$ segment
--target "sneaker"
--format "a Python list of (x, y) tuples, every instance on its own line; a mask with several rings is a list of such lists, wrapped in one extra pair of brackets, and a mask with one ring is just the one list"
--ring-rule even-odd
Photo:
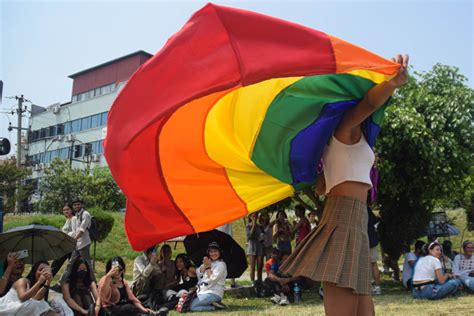
[(220, 301), (216, 302), (218, 301), (214, 302), (212, 302), (211, 305), (212, 305), (218, 310), (222, 310), (227, 308), (227, 306)]
[(289, 305), (290, 303), (288, 299), (285, 295), (282, 295), (281, 298), (280, 302), (277, 304), (281, 306)]
[(281, 300), (281, 299), (280, 295), (276, 294), (269, 300), (275, 304), (279, 304)]
[(242, 288), (243, 286), (239, 284), (235, 283), (236, 284), (232, 284), (231, 287), (231, 288), (235, 289), (238, 288)]
[(380, 286), (374, 286), (372, 289), (372, 294), (375, 295), (381, 295), (382, 293)]
[(322, 301), (324, 298), (324, 296), (323, 287), (320, 287), (318, 292), (319, 296), (321, 299)]

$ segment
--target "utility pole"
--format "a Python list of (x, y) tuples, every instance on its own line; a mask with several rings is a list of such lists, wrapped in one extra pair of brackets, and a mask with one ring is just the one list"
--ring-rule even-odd
[(21, 157), (22, 149), (21, 142), (22, 122), (23, 113), (26, 112), (26, 109), (23, 109), (23, 103), (25, 100), (23, 95), (22, 94), (19, 98), (18, 96), (14, 97), (18, 100), (18, 107), (16, 111), (17, 113), (17, 153), (16, 166), (19, 168), (21, 165)]
[[(22, 123), (23, 113), (26, 112), (26, 108), (23, 108), (23, 102), (30, 102), (29, 100), (25, 99), (23, 95), (19, 96), (21, 97), (15, 96), (15, 98), (18, 102), (18, 107), (16, 111), (17, 115), (17, 127), (9, 126), (8, 130), (17, 129), (17, 143), (16, 164), (17, 168), (21, 168), (22, 147), (21, 140), (21, 136), (22, 130), (30, 130), (27, 128), (22, 128)], [(19, 210), (18, 196), (20, 184), (20, 180), (18, 180), (16, 184), (16, 195), (15, 212), (16, 214)], [(12, 114), (14, 113), (12, 110)]]

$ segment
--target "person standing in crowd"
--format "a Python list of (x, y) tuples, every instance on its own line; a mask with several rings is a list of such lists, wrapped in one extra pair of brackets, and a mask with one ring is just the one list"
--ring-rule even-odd
[(197, 295), (193, 300), (191, 304), (191, 311), (212, 311), (216, 309), (221, 309), (225, 308), (221, 301), (223, 299), (225, 286), (225, 280), (227, 276), (227, 268), (225, 263), (222, 259), (223, 252), (218, 243), (212, 242), (208, 245), (207, 254), (203, 259), (202, 265), (197, 269), (198, 285)]
[(315, 210), (311, 210), (308, 216), (308, 220), (309, 220), (311, 231), (317, 227), (318, 225), (317, 215)]
[(282, 210), (277, 212), (277, 219), (273, 227), (273, 238), (277, 245), (278, 251), (290, 254), (292, 249), (291, 246), (291, 228), (288, 222), (286, 212)]
[(72, 263), (71, 272), (65, 282), (61, 287), (64, 300), (73, 311), (75, 316), (88, 315), (95, 314), (95, 303), (98, 298), (97, 284), (90, 278), (91, 273), (90, 272), (91, 269), (88, 264), (87, 261), (82, 258), (78, 258)]
[[(65, 223), (62, 228), (63, 232), (73, 238), (75, 238), (77, 223), (77, 219), (74, 215), (72, 204), (66, 203), (63, 207), (62, 211), (66, 219)], [(71, 257), (72, 253), (71, 252), (58, 259), (56, 259), (52, 262), (51, 266), (53, 277), (57, 274), (63, 265), (65, 261)]]
[(114, 257), (109, 259), (106, 265), (106, 274), (100, 279), (99, 286), (99, 298), (95, 305), (100, 315), (133, 316), (143, 314), (153, 314), (153, 311), (144, 307), (141, 303), (135, 296), (129, 287), (127, 282), (124, 278), (125, 272), (125, 263), (121, 257)]
[(419, 299), (425, 299), (434, 300), (441, 299), (447, 296), (455, 294), (459, 289), (461, 285), (460, 281), (452, 277), (454, 276), (450, 273), (443, 274), (440, 259), (442, 255), (441, 245), (435, 241), (424, 246), (424, 250), (425, 256), (418, 259), (417, 263), (415, 264), (413, 278), (413, 286), (412, 293), (414, 298)]
[[(59, 283), (63, 284), (68, 277), (68, 275), (70, 272), (72, 262), (77, 258), (82, 258), (87, 261), (90, 267), (92, 267), (92, 263), (90, 253), (90, 249), (91, 241), (89, 233), (89, 229), (91, 225), (91, 216), (89, 212), (83, 208), (83, 201), (77, 197), (72, 203), (72, 206), (75, 213), (76, 220), (76, 224), (74, 228), (74, 234), (76, 241), (76, 250), (72, 252), (69, 262), (65, 272), (61, 277)], [(95, 281), (95, 275), (93, 270), (91, 268), (91, 279)]]
[(423, 256), (423, 248), (424, 242), (420, 240), (417, 240), (414, 245), (415, 249), (414, 252), (410, 252), (409, 245), (405, 257), (403, 265), (402, 281), (403, 287), (404, 287), (408, 289), (412, 289), (412, 281), (413, 269), (415, 261), (420, 257)]
[(381, 295), (382, 293), (380, 286), (380, 272), (377, 263), (379, 259), (378, 248), (378, 243), (379, 243), (377, 234), (376, 227), (379, 221), (379, 219), (373, 212), (370, 206), (367, 207), (368, 217), (368, 233), (370, 253), (370, 260), (371, 266), (372, 276), (374, 280), (374, 285), (372, 289), (372, 295)]
[(455, 257), (453, 267), (453, 274), (458, 278), (459, 278), (466, 288), (467, 288), (474, 293), (474, 258), (473, 254), (474, 248), (474, 244), (469, 240), (463, 242), (462, 246), (463, 250), (463, 254), (459, 254)]
[(249, 259), (250, 267), (250, 278), (253, 284), (255, 281), (255, 269), (257, 269), (257, 281), (262, 282), (263, 255), (264, 256), (263, 242), (264, 238), (264, 232), (262, 228), (258, 223), (258, 213), (252, 213), (249, 217), (249, 222), (246, 226), (247, 250), (247, 255)]
[(265, 258), (265, 260), (269, 260), (272, 256), (273, 242), (273, 232), (272, 227), (268, 213), (264, 212), (262, 213), (261, 213), (259, 218), (259, 222), (263, 231), (264, 236), (263, 239), (263, 250)]
[(159, 263), (159, 258), (156, 252), (156, 247), (153, 246), (145, 250), (143, 254), (135, 258), (133, 272), (133, 280), (131, 286), (133, 293), (143, 301), (152, 295), (160, 295), (161, 300), (161, 293), (158, 291), (165, 289), (165, 277), (161, 270)]
[(305, 214), (306, 210), (304, 206), (300, 204), (299, 204), (295, 206), (295, 215), (297, 216), (298, 220), (298, 221), (294, 223), (292, 231), (292, 233), (297, 235), (296, 236), (295, 240), (296, 242), (296, 246), (310, 233), (311, 229), (310, 223)]
[[(0, 315), (10, 316), (17, 315), (27, 315), (58, 316), (60, 315), (53, 311), (47, 302), (48, 292), (52, 277), (51, 269), (46, 261), (38, 261), (33, 266), (30, 272), (26, 278), (21, 278), (17, 279), (5, 295), (0, 298)], [(20, 265), (17, 261), (17, 265), (15, 268), (15, 275), (21, 275), (24, 269), (24, 265)]]
[(164, 244), (160, 250), (160, 255), (159, 266), (164, 276), (165, 281), (164, 288), (168, 289), (176, 285), (175, 277), (176, 273), (175, 262), (171, 259), (172, 253), (172, 249), (168, 244)]
[(367, 194), (372, 185), (369, 173), (376, 159), (361, 125), (374, 113), (386, 103), (395, 90), (407, 82), (408, 55), (398, 55), (392, 60), (400, 66), (398, 74), (388, 81), (383, 82), (371, 88), (357, 104), (347, 110), (335, 129), (322, 155), (324, 175), (317, 178), (317, 193), (326, 195), (324, 211), (320, 226), (299, 244), (295, 251), (283, 264), (280, 269), (287, 274), (306, 277), (323, 283), (324, 291), (324, 307), (327, 315), (374, 315), (374, 307), (371, 295), (371, 286), (369, 244), (367, 233)]

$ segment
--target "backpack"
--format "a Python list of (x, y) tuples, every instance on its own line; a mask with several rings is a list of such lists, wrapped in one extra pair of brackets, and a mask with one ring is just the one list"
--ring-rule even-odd
[(91, 223), (88, 229), (91, 241), (98, 241), (99, 237), (99, 232), (97, 220), (95, 217), (91, 216)]
[[(88, 230), (91, 241), (98, 241), (99, 237), (99, 232), (97, 220), (94, 216), (90, 215), (91, 216), (91, 220), (90, 225), (87, 230)], [(80, 222), (82, 222), (82, 213), (80, 218), (79, 219)]]

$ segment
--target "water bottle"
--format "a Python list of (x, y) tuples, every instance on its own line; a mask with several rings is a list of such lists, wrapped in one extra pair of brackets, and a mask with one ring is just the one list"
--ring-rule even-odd
[(298, 283), (295, 283), (293, 290), (294, 292), (294, 302), (297, 304), (301, 302), (301, 290), (299, 286), (298, 287)]

